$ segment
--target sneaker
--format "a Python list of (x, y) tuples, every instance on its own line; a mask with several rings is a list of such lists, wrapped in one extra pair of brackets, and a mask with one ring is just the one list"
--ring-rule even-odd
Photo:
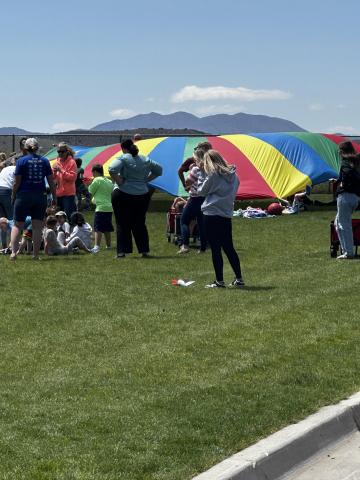
[(354, 256), (348, 255), (345, 253), (343, 254), (338, 256), (337, 259), (340, 260), (349, 260), (354, 258)]
[(197, 252), (198, 254), (202, 254), (206, 253), (206, 250), (202, 250), (200, 248)]
[(204, 288), (225, 288), (225, 284), (222, 280), (222, 282), (220, 282), (216, 280), (212, 283), (204, 286), (206, 287)]
[(143, 253), (141, 254), (142, 258), (151, 258), (151, 255), (150, 254), (145, 252), (146, 253)]
[(125, 258), (125, 253), (117, 253), (114, 258), (114, 259)]
[(100, 247), (97, 245), (95, 246), (91, 249), (91, 252), (95, 254), (99, 252), (100, 251)]
[(112, 246), (106, 246), (106, 250), (108, 250), (112, 249)]
[(189, 253), (190, 249), (187, 247), (183, 245), (182, 245), (177, 253), (178, 254), (184, 254)]
[(242, 288), (246, 285), (245, 284), (242, 278), (238, 279), (235, 278), (231, 284), (229, 284), (229, 287)]

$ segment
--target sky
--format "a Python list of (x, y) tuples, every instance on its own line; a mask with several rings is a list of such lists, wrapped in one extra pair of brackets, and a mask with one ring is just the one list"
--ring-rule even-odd
[(13, 126), (36, 132), (51, 132), (90, 127), (118, 118), (128, 118), (140, 113), (185, 111), (201, 116), (219, 113), (238, 113), (263, 114), (287, 119), (310, 131), (329, 133), (360, 134), (360, 101), (359, 88), (360, 66), (358, 50), (360, 42), (360, 2), (356, 0), (304, 0), (300, 1), (280, 0), (139, 0), (135, 2), (119, 0), (64, 0), (57, 2), (46, 0), (3, 2), (1, 10), (0, 48), (2, 67), (0, 78), (0, 127)]

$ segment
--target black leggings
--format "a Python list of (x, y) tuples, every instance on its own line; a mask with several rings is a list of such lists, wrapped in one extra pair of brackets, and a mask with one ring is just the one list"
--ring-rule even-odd
[(235, 274), (236, 278), (240, 278), (242, 277), (239, 257), (238, 256), (233, 245), (232, 234), (232, 227), (231, 218), (216, 216), (204, 215), (203, 219), (205, 228), (206, 237), (210, 244), (213, 264), (217, 281), (223, 281), (223, 261), (221, 249), (223, 249)]
[(146, 223), (146, 215), (150, 201), (150, 197), (149, 193), (142, 195), (133, 195), (125, 193), (118, 189), (114, 189), (112, 195), (112, 204), (116, 221), (117, 231), (117, 254), (128, 253), (132, 253), (133, 249), (132, 240), (133, 235), (139, 253), (149, 253), (149, 238)]

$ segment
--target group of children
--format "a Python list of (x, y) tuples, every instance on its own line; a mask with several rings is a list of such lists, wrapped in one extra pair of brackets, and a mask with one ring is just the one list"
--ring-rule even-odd
[[(103, 167), (99, 163), (92, 166), (93, 181), (88, 188), (92, 198), (92, 202), (96, 205), (94, 220), (94, 245), (93, 242), (93, 229), (90, 224), (86, 222), (84, 215), (78, 211), (73, 213), (69, 219), (64, 211), (57, 211), (52, 206), (47, 209), (47, 215), (43, 232), (43, 245), (45, 254), (50, 255), (64, 255), (82, 250), (88, 253), (99, 253), (103, 233), (107, 249), (111, 248), (111, 233), (114, 229), (112, 223), (112, 207), (111, 196), (113, 188), (113, 183), (108, 178), (104, 177)], [(0, 226), (2, 249), (3, 254), (11, 253), (9, 246), (9, 242), (13, 221), (4, 217), (0, 219)], [(19, 247), (18, 253), (31, 252), (32, 248), (32, 235), (31, 218), (27, 217), (23, 227), (22, 238)]]

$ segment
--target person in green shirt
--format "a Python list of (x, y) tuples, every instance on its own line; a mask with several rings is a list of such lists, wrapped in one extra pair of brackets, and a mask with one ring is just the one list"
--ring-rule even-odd
[(98, 253), (100, 250), (100, 246), (102, 234), (104, 234), (107, 249), (111, 248), (111, 234), (114, 230), (112, 223), (112, 213), (113, 211), (111, 199), (112, 193), (114, 187), (112, 181), (105, 177), (104, 176), (103, 166), (99, 164), (94, 164), (92, 167), (93, 180), (88, 189), (93, 198), (92, 201), (96, 206), (94, 221), (95, 245), (92, 250), (93, 253)]

